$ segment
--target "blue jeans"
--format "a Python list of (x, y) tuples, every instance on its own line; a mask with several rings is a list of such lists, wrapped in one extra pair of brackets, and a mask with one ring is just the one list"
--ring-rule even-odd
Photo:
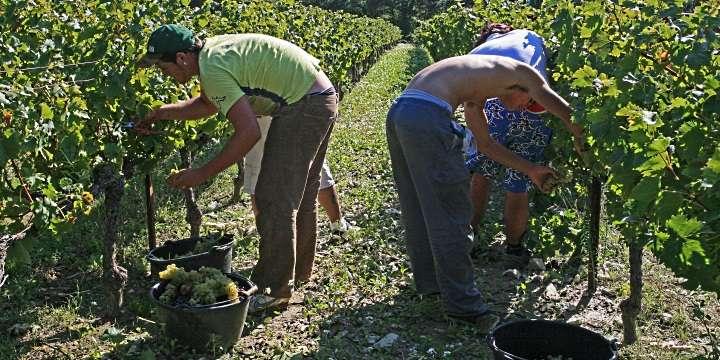
[(387, 117), (386, 130), (395, 182), (399, 196), (401, 211), (401, 219), (406, 231), (407, 249), (417, 291), (421, 294), (442, 293), (447, 312), (452, 315), (468, 316), (481, 314), (487, 311), (482, 295), (475, 284), (473, 266), (470, 256), (472, 236), (469, 224), (472, 208), (469, 196), (469, 184), (470, 174), (464, 164), (462, 148), (463, 139), (453, 126), (450, 113), (442, 107), (425, 100), (400, 97), (394, 102)]

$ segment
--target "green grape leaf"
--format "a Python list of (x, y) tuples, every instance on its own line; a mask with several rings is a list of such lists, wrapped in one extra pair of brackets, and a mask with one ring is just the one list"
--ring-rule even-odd
[(695, 234), (701, 230), (703, 226), (702, 222), (701, 222), (695, 218), (688, 219), (685, 215), (675, 215), (670, 218), (667, 222), (667, 226), (676, 232), (679, 236), (683, 238), (687, 238)]
[(660, 189), (660, 182), (658, 178), (650, 177), (646, 177), (641, 179), (631, 192), (630, 196), (633, 201), (632, 213), (636, 215), (644, 215), (648, 209), (650, 204), (654, 202)]
[(9, 161), (10, 157), (8, 156), (7, 152), (4, 147), (2, 141), (0, 141), (0, 168), (4, 168), (5, 164)]
[(28, 251), (24, 245), (22, 240), (14, 241), (9, 248), (7, 253), (7, 257), (12, 263), (20, 265), (27, 265), (31, 264), (31, 259), (30, 255)]
[(690, 240), (683, 243), (682, 248), (682, 254), (681, 258), (683, 262), (683, 265), (692, 266), (698, 263), (704, 264), (706, 260), (706, 255), (702, 245), (700, 241), (694, 240)]
[(720, 145), (715, 151), (712, 157), (707, 161), (706, 166), (707, 169), (717, 174), (720, 174)]
[(677, 214), (679, 210), (683, 207), (683, 203), (684, 199), (683, 195), (677, 192), (669, 191), (662, 191), (656, 203), (655, 210), (655, 215), (658, 223), (663, 224), (671, 217)]
[(50, 106), (43, 102), (43, 103), (40, 104), (40, 108), (41, 116), (44, 119), (51, 119), (54, 117), (54, 113)]
[(572, 76), (574, 80), (571, 85), (578, 87), (587, 87), (593, 85), (593, 80), (598, 76), (598, 71), (587, 65), (586, 65), (574, 72)]

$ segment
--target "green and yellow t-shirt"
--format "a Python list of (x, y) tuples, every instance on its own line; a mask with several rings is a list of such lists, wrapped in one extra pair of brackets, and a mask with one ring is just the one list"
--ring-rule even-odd
[(208, 38), (199, 55), (200, 81), (203, 91), (215, 106), (225, 115), (236, 101), (243, 96), (247, 95), (252, 108), (259, 115), (270, 115), (279, 107), (297, 102), (305, 95), (315, 81), (320, 70), (318, 60), (290, 42), (262, 34), (228, 34)]

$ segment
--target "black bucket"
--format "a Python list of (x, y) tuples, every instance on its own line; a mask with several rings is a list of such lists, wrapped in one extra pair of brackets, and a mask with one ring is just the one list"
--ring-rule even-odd
[(562, 322), (543, 320), (519, 320), (496, 327), (487, 337), (488, 343), (493, 352), (495, 360), (525, 360), (546, 359), (559, 356), (563, 359), (604, 360), (618, 360), (617, 344), (606, 339), (602, 335), (581, 327)]
[(257, 286), (249, 280), (235, 273), (225, 274), (235, 282), (239, 290), (239, 299), (235, 301), (225, 301), (214, 304), (197, 306), (181, 306), (175, 307), (162, 303), (158, 299), (161, 293), (161, 287), (164, 283), (158, 283), (151, 288), (150, 295), (152, 300), (158, 307), (158, 314), (160, 321), (164, 326), (166, 335), (178, 340), (180, 344), (205, 352), (215, 350), (222, 346), (222, 351), (228, 351), (237, 341), (242, 334), (247, 314), (250, 297), (257, 292)]
[(221, 235), (217, 234), (208, 235), (220, 237), (215, 245), (209, 251), (197, 254), (175, 257), (179, 254), (185, 254), (193, 250), (196, 244), (201, 238), (190, 238), (179, 240), (171, 240), (167, 241), (161, 246), (150, 251), (146, 258), (150, 262), (152, 275), (156, 275), (161, 271), (165, 270), (167, 265), (174, 264), (178, 267), (182, 267), (186, 271), (196, 270), (203, 266), (208, 267), (216, 268), (225, 273), (231, 273), (232, 252), (232, 248), (234, 241), (233, 235), (229, 234)]

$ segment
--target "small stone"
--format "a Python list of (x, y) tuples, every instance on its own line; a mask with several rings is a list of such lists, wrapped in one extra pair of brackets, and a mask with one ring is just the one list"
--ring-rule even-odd
[(544, 297), (550, 300), (557, 300), (561, 297), (557, 290), (554, 284), (550, 283), (546, 288), (544, 293)]
[(667, 323), (671, 323), (673, 316), (671, 314), (667, 313), (662, 313), (662, 318), (663, 322)]
[(544, 262), (542, 258), (530, 258), (529, 262), (527, 267), (529, 271), (545, 271), (546, 269)]
[(613, 321), (614, 323), (617, 327), (621, 327), (623, 326), (622, 317), (618, 315), (618, 316), (615, 317)]
[(398, 335), (394, 333), (388, 333), (388, 334), (378, 341), (373, 345), (374, 347), (379, 349), (384, 348), (390, 347), (391, 346), (399, 339), (399, 335)]
[(8, 333), (12, 336), (18, 336), (23, 335), (29, 331), (32, 327), (30, 324), (24, 323), (16, 323), (7, 329)]
[(502, 275), (505, 277), (505, 276), (516, 279), (516, 280), (520, 279), (521, 274), (519, 270), (515, 269), (509, 269), (505, 271), (504, 271)]

